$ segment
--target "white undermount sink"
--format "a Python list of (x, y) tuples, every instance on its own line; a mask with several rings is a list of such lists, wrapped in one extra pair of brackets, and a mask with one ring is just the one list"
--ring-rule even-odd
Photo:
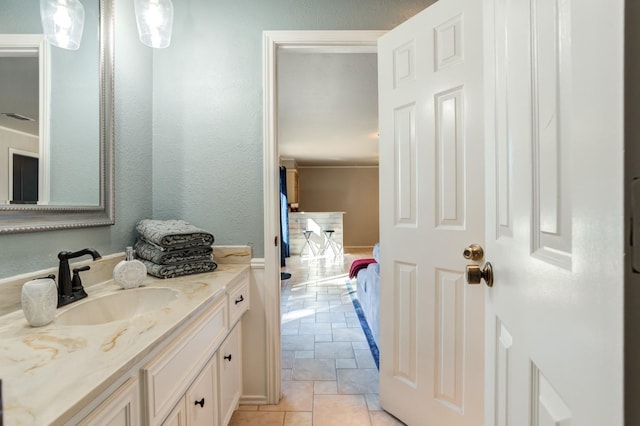
[(137, 315), (160, 309), (177, 299), (179, 292), (173, 289), (162, 287), (141, 287), (133, 289), (121, 290), (116, 292), (83, 300), (57, 315), (54, 322), (59, 325), (97, 325), (117, 321), (129, 319)]

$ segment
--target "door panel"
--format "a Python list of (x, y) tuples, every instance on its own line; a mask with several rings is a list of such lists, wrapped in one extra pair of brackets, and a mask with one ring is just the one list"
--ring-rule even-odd
[(571, 71), (569, 3), (558, 0), (531, 0), (531, 57), (532, 91), (531, 108), (532, 112), (533, 190), (533, 252), (537, 257), (567, 269), (571, 268), (571, 199), (569, 191), (568, 142), (570, 135), (570, 108), (567, 99), (570, 93), (570, 75)]
[[(622, 122), (622, 92), (618, 77), (622, 69), (622, 34), (623, 2), (616, 0), (603, 7), (561, 0), (485, 0), (485, 53), (487, 221), (486, 257), (494, 265), (495, 285), (488, 291), (486, 311), (486, 425), (622, 425), (622, 160)], [(593, 56), (594, 46), (599, 46), (603, 56)], [(598, 23), (610, 22), (605, 28)]]
[(380, 399), (382, 407), (410, 425), (478, 425), (483, 417), (483, 348), (484, 288), (465, 286), (463, 249), (471, 243), (482, 243), (484, 235), (483, 131), (481, 3), (471, 0), (441, 0), (379, 39), (381, 261), (381, 281), (388, 284), (381, 287), (381, 340)]

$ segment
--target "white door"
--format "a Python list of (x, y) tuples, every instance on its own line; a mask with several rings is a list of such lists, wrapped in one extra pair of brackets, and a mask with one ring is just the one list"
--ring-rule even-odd
[(378, 47), (379, 69), (381, 294), (380, 319), (381, 336), (380, 399), (382, 407), (409, 425), (479, 425), (483, 419), (484, 315), (484, 286), (466, 286), (464, 273), (466, 262), (461, 253), (470, 243), (484, 243), (484, 189), (482, 23), (482, 3), (477, 0), (441, 0), (379, 39)]
[(554, 0), (485, 0), (486, 155), (487, 209), (486, 259), (493, 264), (495, 282), (487, 294), (486, 325), (486, 425), (545, 425), (622, 426), (623, 234), (623, 124), (623, 0), (602, 2)]

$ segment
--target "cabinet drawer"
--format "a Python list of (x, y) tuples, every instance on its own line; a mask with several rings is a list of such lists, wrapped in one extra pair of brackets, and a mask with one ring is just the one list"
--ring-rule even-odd
[(193, 327), (187, 330), (170, 345), (159, 355), (142, 369), (143, 384), (145, 388), (147, 424), (159, 424), (169, 412), (186, 390), (205, 364), (211, 357), (217, 347), (226, 335), (228, 330), (226, 298), (222, 298), (196, 321)]
[(242, 274), (242, 281), (228, 293), (229, 315), (229, 326), (232, 327), (245, 311), (249, 309), (250, 304), (249, 279), (248, 271)]

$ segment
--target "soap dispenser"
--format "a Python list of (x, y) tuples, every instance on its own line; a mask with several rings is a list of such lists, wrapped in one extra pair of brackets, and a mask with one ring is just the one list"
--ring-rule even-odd
[(141, 285), (146, 276), (147, 272), (145, 265), (140, 261), (134, 258), (132, 247), (126, 247), (125, 255), (125, 259), (117, 264), (114, 269), (113, 274), (114, 281), (124, 289), (128, 289), (135, 288)]

